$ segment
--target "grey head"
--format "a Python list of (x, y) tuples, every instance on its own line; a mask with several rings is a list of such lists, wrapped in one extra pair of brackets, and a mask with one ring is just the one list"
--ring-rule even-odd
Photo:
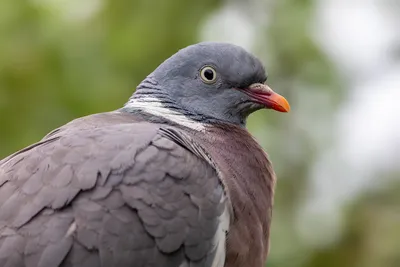
[(178, 121), (184, 116), (185, 119), (204, 123), (231, 123), (244, 126), (247, 118), (252, 112), (264, 108), (274, 109), (283, 112), (288, 112), (290, 107), (286, 99), (271, 90), (265, 83), (267, 79), (264, 67), (259, 59), (242, 48), (233, 44), (213, 42), (203, 42), (183, 48), (165, 61), (139, 85), (130, 100), (125, 106), (123, 110), (132, 111), (139, 110)]

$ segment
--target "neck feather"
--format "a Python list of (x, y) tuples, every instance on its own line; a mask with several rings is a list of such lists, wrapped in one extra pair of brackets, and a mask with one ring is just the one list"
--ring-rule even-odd
[(137, 87), (136, 91), (122, 109), (128, 112), (143, 112), (172, 122), (197, 131), (204, 131), (207, 125), (207, 121), (203, 116), (196, 114), (184, 109), (179, 105), (170, 97), (164, 93), (162, 89), (150, 75)]

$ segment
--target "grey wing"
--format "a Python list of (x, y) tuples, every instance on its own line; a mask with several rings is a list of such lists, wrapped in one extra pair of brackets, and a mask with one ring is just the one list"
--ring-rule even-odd
[(139, 267), (155, 266), (178, 267), (223, 267), (225, 258), (225, 236), (229, 226), (229, 218), (225, 194), (215, 169), (203, 159), (179, 145), (152, 124), (138, 123), (105, 126), (97, 129), (80, 130), (68, 129), (58, 132), (39, 143), (19, 152), (0, 162), (0, 266), (15, 267), (83, 266), (88, 267), (134, 266)]

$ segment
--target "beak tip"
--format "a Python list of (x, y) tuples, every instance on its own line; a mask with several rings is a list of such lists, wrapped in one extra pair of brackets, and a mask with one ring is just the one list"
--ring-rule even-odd
[(281, 112), (286, 113), (290, 112), (291, 108), (289, 103), (283, 96), (276, 94), (275, 99), (275, 104), (272, 108), (277, 111)]
[(285, 99), (286, 100), (284, 104), (283, 105), (284, 112), (286, 113), (290, 112), (291, 108), (287, 100)]

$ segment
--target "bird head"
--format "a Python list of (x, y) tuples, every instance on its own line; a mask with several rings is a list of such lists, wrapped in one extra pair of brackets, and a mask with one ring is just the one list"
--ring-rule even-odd
[(258, 58), (238, 46), (226, 43), (208, 42), (203, 42), (183, 48), (166, 60), (138, 86), (136, 93), (137, 97), (147, 95), (160, 100), (158, 104), (183, 112), (188, 116), (192, 115), (196, 117), (243, 125), (250, 114), (260, 109), (271, 109), (282, 112), (288, 112), (290, 108), (288, 101), (265, 84), (267, 79), (264, 67)]

